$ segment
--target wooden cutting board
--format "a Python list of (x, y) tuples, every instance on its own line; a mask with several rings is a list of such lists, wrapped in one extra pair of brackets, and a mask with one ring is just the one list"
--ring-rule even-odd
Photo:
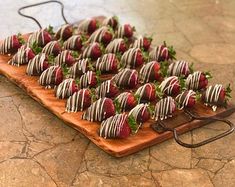
[[(137, 134), (133, 135), (126, 139), (104, 139), (98, 136), (98, 131), (100, 123), (91, 122), (81, 119), (82, 112), (72, 113), (65, 113), (65, 104), (66, 100), (62, 100), (56, 99), (54, 94), (54, 90), (50, 89), (46, 89), (39, 85), (38, 81), (39, 77), (35, 76), (26, 76), (26, 69), (27, 65), (23, 65), (19, 67), (13, 66), (6, 63), (11, 58), (6, 55), (0, 55), (0, 73), (8, 78), (12, 82), (23, 89), (30, 96), (37, 101), (43, 106), (49, 110), (71, 127), (77, 130), (83, 134), (99, 147), (106, 152), (116, 157), (121, 157), (126, 156), (139, 151), (143, 149), (164, 141), (173, 137), (170, 131), (159, 134), (151, 129), (150, 124), (155, 122), (151, 120), (144, 124)], [(195, 128), (205, 125), (209, 121), (198, 121), (200, 120), (189, 121), (187, 118), (185, 119), (183, 111), (177, 112), (176, 116), (168, 122), (170, 123), (183, 124), (177, 128), (179, 133), (183, 133)], [(218, 108), (216, 112), (214, 112), (209, 108), (200, 103), (195, 106), (194, 111), (198, 114), (202, 116), (214, 116), (225, 117), (235, 112), (235, 106), (230, 105), (226, 108)], [(28, 35), (24, 35), (25, 40)], [(98, 17), (101, 19), (103, 17)]]

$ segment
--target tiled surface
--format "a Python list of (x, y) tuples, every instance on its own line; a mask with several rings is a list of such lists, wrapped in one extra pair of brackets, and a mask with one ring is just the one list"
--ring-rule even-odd
[[(29, 97), (5, 78), (0, 75), (0, 112), (1, 116), (0, 125), (0, 186), (4, 187), (11, 186), (158, 186), (201, 187), (206, 186), (226, 187), (235, 186), (235, 138), (234, 134), (203, 147), (196, 149), (186, 149), (177, 145), (174, 141), (170, 140), (130, 156), (119, 159), (113, 158), (102, 151), (80, 134), (67, 126)], [(194, 63), (196, 68), (203, 70), (210, 70), (214, 77), (211, 83), (231, 83), (234, 89), (235, 67), (235, 0), (168, 0), (164, 1), (156, 0), (142, 1), (126, 0), (103, 0), (97, 1), (73, 0), (64, 0), (66, 17), (69, 21), (73, 22), (89, 16), (117, 14), (122, 22), (134, 24), (140, 33), (153, 34), (154, 44), (158, 44), (165, 40), (177, 49), (177, 59), (184, 59)], [(29, 20), (18, 16), (16, 12), (18, 7), (37, 1), (29, 0), (16, 1), (12, 0), (0, 1), (0, 38), (19, 32), (26, 33), (38, 28)], [(59, 11), (59, 6), (50, 4), (49, 8), (34, 8), (27, 12), (40, 18), (45, 27), (49, 24), (58, 25), (62, 23)], [(182, 139), (189, 142), (196, 142), (220, 132), (224, 129), (216, 123), (183, 135)], [(228, 118), (235, 123), (235, 114)]]

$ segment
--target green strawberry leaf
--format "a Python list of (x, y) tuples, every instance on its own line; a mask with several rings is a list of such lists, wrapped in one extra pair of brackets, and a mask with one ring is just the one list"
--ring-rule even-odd
[(37, 43), (36, 44), (36, 40), (30, 47), (36, 55), (37, 54), (38, 54), (42, 52), (42, 47), (39, 47)]
[(230, 86), (230, 85), (229, 83), (226, 87), (225, 91), (225, 95), (227, 98), (227, 99), (231, 98), (231, 94), (232, 90)]
[(209, 79), (213, 78), (210, 72), (208, 71), (209, 72), (204, 72), (205, 75), (207, 79)]
[(120, 102), (116, 99), (114, 99), (114, 104), (116, 111), (116, 112), (120, 114), (121, 112), (121, 107)]
[(47, 29), (47, 30), (50, 35), (54, 35), (55, 33), (53, 30), (53, 26), (49, 25)]
[(71, 54), (74, 58), (78, 58), (79, 56), (78, 52), (76, 51), (72, 51), (72, 54)]
[(194, 63), (191, 63), (189, 67), (190, 74), (191, 74), (195, 71), (193, 70), (194, 68), (193, 69)]
[(128, 116), (128, 123), (132, 131), (132, 132), (136, 133), (137, 127), (138, 129), (136, 121), (133, 115), (129, 115), (131, 116)]
[(141, 99), (140, 95), (138, 94), (134, 94), (134, 96), (138, 104), (140, 103)]
[(162, 61), (160, 64), (160, 73), (162, 77), (167, 77), (169, 64), (168, 61)]
[(18, 32), (17, 37), (21, 45), (25, 44), (26, 43), (24, 39), (23, 38), (21, 33), (19, 33)]
[(201, 100), (202, 96), (202, 94), (198, 91), (196, 91), (196, 101), (199, 102)]
[(54, 65), (55, 63), (54, 64), (55, 58), (52, 54), (50, 55), (48, 55), (48, 61), (50, 65)]
[(181, 90), (182, 91), (186, 90), (187, 89), (186, 86), (186, 82), (184, 78), (185, 77), (180, 76), (179, 78), (179, 82)]
[(158, 97), (158, 98), (162, 99), (164, 95), (164, 94), (161, 89), (160, 87), (160, 83), (155, 81), (153, 82), (155, 86), (156, 94)]

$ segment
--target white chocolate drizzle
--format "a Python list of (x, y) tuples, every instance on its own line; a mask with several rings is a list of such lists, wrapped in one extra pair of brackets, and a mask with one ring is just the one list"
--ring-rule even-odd
[(125, 34), (125, 26), (123, 25), (124, 26), (119, 26), (116, 32), (115, 33), (116, 38), (123, 38)]
[(124, 92), (122, 93), (116, 97), (116, 99), (120, 105), (120, 108), (121, 112), (125, 112), (127, 107), (127, 101), (130, 95), (132, 95), (132, 94), (128, 92)]
[(46, 45), (44, 37), (44, 30), (41, 30), (37, 31), (33, 33), (30, 35), (28, 40), (27, 43), (28, 46), (32, 46), (35, 42), (38, 46), (44, 46)]
[(112, 116), (107, 119), (104, 122), (103, 120), (100, 127), (99, 134), (100, 136), (106, 139), (107, 138), (116, 138), (120, 136), (120, 133), (125, 123), (129, 123), (127, 121), (128, 116), (125, 114), (117, 114), (114, 116)]
[(149, 83), (144, 84), (143, 86), (139, 87), (135, 93), (136, 96), (137, 94), (140, 98), (140, 100), (144, 98), (142, 97), (145, 97), (146, 89), (148, 86), (150, 89), (150, 93), (152, 93), (148, 95), (148, 100), (151, 100), (152, 95), (151, 94), (153, 93), (153, 89), (154, 89), (152, 85)]
[(40, 77), (39, 80), (40, 85), (45, 86), (47, 87), (45, 88), (50, 88), (50, 87), (55, 85), (57, 79), (58, 73), (58, 72), (61, 68), (58, 66), (52, 66), (50, 67), (44, 71), (43, 72)]
[(176, 106), (175, 107), (175, 102), (173, 98), (168, 96), (168, 97), (162, 99), (158, 102), (156, 103), (155, 108), (154, 117), (155, 121), (167, 119), (168, 117), (172, 117), (172, 115), (174, 111)]
[(154, 75), (155, 73), (153, 68), (155, 64), (160, 64), (156, 61), (151, 61), (153, 62), (150, 62), (146, 64), (143, 66), (142, 67), (140, 70), (140, 80), (145, 83), (151, 81), (155, 79)]
[(52, 41), (48, 43), (47, 43), (43, 49), (42, 48), (42, 53), (44, 53), (48, 55), (52, 55), (54, 50), (55, 45), (59, 42), (56, 41)]
[(168, 70), (167, 72), (169, 76), (178, 76), (178, 77), (185, 74), (182, 74), (185, 72), (183, 71), (188, 72), (189, 72), (189, 63), (186, 61), (180, 60), (178, 61), (177, 61), (169, 65)]
[(46, 55), (43, 53), (36, 55), (34, 58), (29, 61), (26, 71), (26, 74), (31, 76), (36, 75), (40, 75), (43, 71), (44, 62), (46, 59)]
[(106, 80), (108, 81), (103, 82), (100, 86), (96, 88), (96, 91), (98, 98), (106, 97), (109, 92), (110, 94), (111, 80)]
[(135, 120), (135, 121), (141, 124), (142, 124), (141, 119), (142, 121), (142, 118), (145, 113), (145, 112), (149, 112), (148, 105), (149, 104), (144, 104), (142, 103), (137, 105), (129, 112), (128, 116), (130, 116), (128, 117), (133, 116)]
[(85, 88), (89, 87), (89, 86), (91, 83), (93, 76), (95, 76), (95, 73), (91, 71), (87, 71), (86, 73), (81, 76), (80, 81), (80, 86), (81, 88)]
[[(112, 17), (108, 17), (103, 20), (102, 25), (105, 26), (110, 26), (114, 29), (115, 20), (114, 16), (110, 16)], [(118, 27), (118, 21), (116, 18), (117, 24), (116, 26)]]
[(134, 68), (136, 67), (137, 55), (137, 54), (142, 52), (141, 51), (139, 48), (131, 48), (125, 52), (122, 56), (121, 59), (121, 65), (122, 63), (123, 67), (128, 68)]
[(162, 82), (159, 87), (161, 89), (162, 93), (164, 93), (168, 95), (171, 95), (173, 90), (174, 86), (179, 84), (179, 82), (178, 77), (174, 76), (171, 76), (169, 77), (162, 81)]
[(92, 43), (91, 43), (87, 46), (79, 57), (79, 59), (87, 58), (91, 58), (92, 57), (91, 54), (92, 56), (92, 51), (95, 46), (99, 46), (99, 43), (95, 42), (94, 42)]
[(65, 50), (63, 51), (57, 56), (56, 57), (54, 62), (55, 64), (54, 65), (62, 66), (62, 65), (66, 64), (67, 56), (72, 53), (68, 50)]
[(59, 99), (63, 99), (67, 98), (73, 94), (73, 86), (75, 83), (74, 79), (68, 78), (70, 79), (65, 79), (64, 81), (59, 84), (56, 90), (56, 97)]
[(13, 38), (15, 36), (10, 36), (6, 38), (5, 38), (1, 44), (0, 47), (0, 54), (6, 54), (10, 53), (10, 51), (13, 47), (13, 41), (14, 43)]
[(91, 34), (91, 35), (88, 40), (88, 42), (92, 43), (93, 42), (102, 42), (102, 39), (105, 33), (108, 32), (108, 27), (104, 26), (101, 27)]
[(84, 20), (79, 24), (78, 23), (78, 27), (79, 31), (87, 33), (88, 31), (91, 20), (92, 19), (88, 18)]
[(77, 40), (81, 40), (81, 36), (79, 35), (74, 35), (72, 36), (65, 41), (63, 45), (64, 49), (74, 50), (78, 50), (77, 49), (76, 46), (77, 48), (76, 43), (79, 41)]
[(63, 24), (55, 34), (55, 36), (59, 39), (63, 39), (63, 37), (64, 33), (67, 28), (71, 27), (71, 25), (69, 24), (65, 24), (64, 26)]
[(193, 90), (187, 90), (178, 95), (175, 99), (180, 106), (179, 110), (180, 109), (181, 110), (189, 105), (188, 104), (190, 98), (194, 98), (195, 100), (196, 94)]
[(100, 70), (102, 72), (107, 72), (112, 71), (112, 68), (115, 62), (116, 58), (115, 54), (109, 53), (107, 54), (106, 54), (101, 57), (99, 57), (95, 63), (95, 68), (96, 70)]
[(199, 89), (199, 85), (200, 77), (202, 73), (203, 72), (197, 71), (192, 74), (188, 74), (190, 75), (187, 77), (185, 84), (186, 82), (186, 86), (188, 89), (197, 90)]
[(141, 48), (139, 49), (143, 48), (144, 41), (144, 37), (140, 35), (141, 36), (138, 36), (130, 46), (130, 48)]
[(167, 47), (165, 47), (161, 45), (160, 45), (156, 47), (155, 47), (150, 51), (149, 56), (151, 60), (155, 60), (160, 62), (161, 61), (168, 60), (163, 58), (163, 54), (166, 54), (166, 58), (167, 57), (169, 52)]
[(69, 77), (76, 79), (78, 77), (86, 73), (88, 68), (89, 59), (87, 57), (86, 59), (82, 59), (76, 62), (69, 70)]
[(29, 61), (29, 53), (31, 50), (30, 48), (24, 45), (25, 46), (21, 46), (18, 50), (16, 54), (12, 57), (12, 59), (8, 61), (8, 64), (18, 66), (18, 67), (23, 64), (27, 64)]
[(120, 49), (121, 44), (124, 43), (124, 39), (120, 38), (118, 38), (113, 40), (107, 45), (106, 50), (106, 52), (109, 53), (118, 53)]

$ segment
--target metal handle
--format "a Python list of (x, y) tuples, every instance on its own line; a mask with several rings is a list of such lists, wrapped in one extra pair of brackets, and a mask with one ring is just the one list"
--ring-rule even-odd
[(61, 13), (62, 17), (66, 24), (68, 23), (68, 22), (65, 17), (64, 14), (64, 6), (62, 2), (55, 0), (50, 0), (52, 1), (47, 1), (39, 3), (32, 4), (27, 6), (22, 7), (18, 9), (18, 13), (22, 16), (33, 20), (36, 22), (40, 29), (42, 29), (42, 27), (38, 20), (37, 19), (33, 17), (22, 13), (21, 10), (26, 9), (28, 8), (37, 6), (50, 3), (57, 3), (61, 5)]
[(226, 136), (234, 132), (234, 126), (232, 122), (228, 120), (215, 117), (201, 117), (197, 116), (186, 110), (185, 111), (186, 113), (190, 115), (193, 119), (200, 120), (205, 120), (213, 122), (219, 121), (224, 123), (228, 125), (229, 127), (230, 128), (226, 131), (222, 133), (210, 138), (198, 143), (192, 144), (185, 143), (180, 140), (178, 134), (177, 135), (177, 131), (174, 127), (174, 129), (170, 129), (173, 133), (175, 141), (182, 146), (183, 146), (187, 148), (196, 148), (214, 141)]

